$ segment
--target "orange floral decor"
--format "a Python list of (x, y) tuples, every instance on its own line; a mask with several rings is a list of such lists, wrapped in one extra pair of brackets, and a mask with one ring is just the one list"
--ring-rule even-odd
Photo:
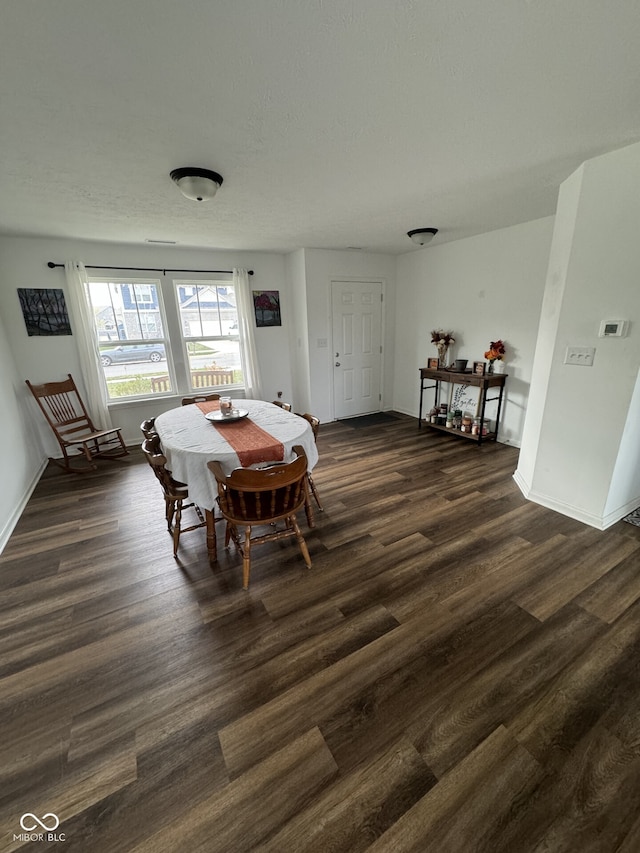
[(503, 361), (507, 350), (502, 340), (498, 340), (496, 341), (491, 341), (490, 344), (489, 350), (484, 353), (484, 357), (492, 363), (496, 360)]
[(488, 373), (494, 373), (494, 362), (497, 361), (501, 362), (505, 359), (506, 350), (504, 342), (501, 339), (496, 341), (491, 341), (489, 349), (484, 354), (485, 358), (489, 360)]

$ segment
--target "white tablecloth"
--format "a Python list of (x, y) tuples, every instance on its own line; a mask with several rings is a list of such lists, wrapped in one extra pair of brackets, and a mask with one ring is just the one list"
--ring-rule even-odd
[[(188, 485), (190, 498), (199, 506), (205, 509), (212, 509), (218, 492), (214, 476), (206, 466), (209, 461), (218, 460), (227, 474), (241, 465), (237, 454), (224, 437), (224, 424), (218, 429), (194, 403), (173, 409), (158, 416), (155, 421), (155, 427), (160, 437), (164, 454), (167, 458), (167, 466), (172, 472), (174, 478)], [(311, 426), (307, 421), (268, 402), (256, 400), (234, 400), (234, 406), (248, 410), (250, 419), (284, 445), (286, 463), (294, 459), (292, 447), (299, 444), (305, 449), (310, 472), (319, 460)], [(255, 467), (269, 463), (263, 462)]]

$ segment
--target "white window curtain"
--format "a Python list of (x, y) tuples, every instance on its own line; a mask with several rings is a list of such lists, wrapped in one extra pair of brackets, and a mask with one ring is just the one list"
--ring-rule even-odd
[(240, 348), (246, 391), (247, 399), (262, 399), (262, 385), (256, 347), (253, 319), (253, 301), (249, 283), (249, 278), (247, 269), (233, 269), (233, 282), (239, 311), (240, 337)]
[(100, 362), (99, 344), (93, 320), (93, 312), (88, 293), (88, 280), (84, 264), (77, 261), (67, 261), (65, 267), (68, 296), (72, 314), (75, 320), (73, 332), (75, 336), (80, 359), (82, 376), (86, 394), (85, 402), (96, 428), (110, 429), (113, 425), (107, 404), (107, 396), (99, 366)]

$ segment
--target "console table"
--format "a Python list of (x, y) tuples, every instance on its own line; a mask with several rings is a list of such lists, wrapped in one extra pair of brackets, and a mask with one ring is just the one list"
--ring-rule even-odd
[[(435, 389), (435, 406), (439, 406), (442, 389), (442, 384), (447, 382), (450, 386), (461, 385), (479, 387), (479, 398), (478, 413), (476, 417), (480, 419), (479, 430), (477, 435), (425, 421), (425, 425), (431, 428), (475, 441), (480, 445), (485, 441), (497, 441), (505, 382), (508, 374), (476, 374), (470, 371), (458, 372), (444, 368), (438, 369), (420, 368), (420, 400), (418, 422), (419, 429), (423, 423), (423, 402), (424, 390)], [(482, 436), (486, 413), (486, 403), (497, 400), (497, 411), (495, 419), (495, 430)], [(489, 397), (488, 393), (491, 388), (496, 389), (498, 395)], [(430, 381), (434, 384), (424, 384)]]

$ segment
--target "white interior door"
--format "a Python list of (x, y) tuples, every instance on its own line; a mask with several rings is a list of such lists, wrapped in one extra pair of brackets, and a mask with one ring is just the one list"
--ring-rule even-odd
[(332, 281), (332, 309), (334, 393), (334, 414), (337, 419), (379, 411), (381, 404), (381, 389), (382, 361), (381, 344), (382, 282), (362, 282)]

